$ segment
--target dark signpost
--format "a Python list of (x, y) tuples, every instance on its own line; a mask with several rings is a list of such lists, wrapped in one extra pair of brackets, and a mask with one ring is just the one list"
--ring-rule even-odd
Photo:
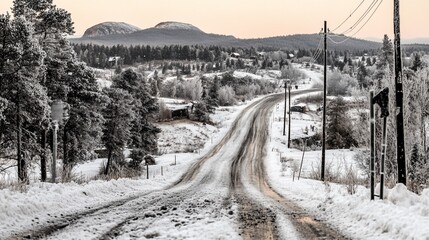
[(387, 126), (387, 118), (389, 115), (389, 89), (385, 88), (375, 96), (373, 90), (370, 91), (370, 119), (371, 141), (371, 145), (370, 147), (371, 151), (370, 166), (371, 196), (371, 200), (374, 200), (375, 192), (374, 194), (375, 184), (375, 157), (376, 153), (375, 148), (375, 126), (374, 105), (377, 104), (381, 109), (381, 118), (383, 118), (382, 143), (382, 154), (380, 166), (381, 166), (380, 173), (380, 185), (381, 185), (379, 198), (383, 200), (384, 184), (385, 159), (387, 147), (387, 140), (386, 136), (387, 132), (386, 130)]

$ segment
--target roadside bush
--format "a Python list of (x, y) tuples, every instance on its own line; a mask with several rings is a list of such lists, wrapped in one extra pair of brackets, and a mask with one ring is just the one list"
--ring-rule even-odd
[(218, 96), (219, 104), (222, 106), (230, 106), (235, 104), (235, 92), (232, 87), (228, 86), (224, 86), (220, 88), (218, 92)]
[(300, 102), (307, 103), (314, 103), (318, 104), (323, 102), (323, 94), (321, 93), (319, 94), (310, 94), (305, 96), (298, 99)]
[(201, 100), (203, 89), (200, 79), (191, 79), (193, 80), (185, 81), (183, 85), (184, 91), (184, 98), (187, 99), (194, 101), (198, 101)]
[(156, 164), (155, 159), (154, 157), (150, 155), (147, 155), (144, 157), (145, 165), (154, 165)]
[(177, 80), (173, 80), (169, 81), (165, 81), (162, 85), (161, 90), (160, 88), (160, 93), (162, 97), (173, 98), (177, 97), (176, 96), (176, 90)]
[(288, 65), (287, 67), (283, 68), (282, 73), (282, 78), (291, 80), (292, 82), (293, 83), (301, 79), (303, 79), (307, 78), (307, 75), (302, 71), (293, 67), (292, 65)]
[(358, 86), (358, 82), (356, 78), (350, 77), (350, 76), (346, 74), (342, 74), (338, 72), (335, 72), (329, 75), (327, 87), (328, 93), (329, 95), (338, 96), (343, 96), (350, 95), (351, 91)]

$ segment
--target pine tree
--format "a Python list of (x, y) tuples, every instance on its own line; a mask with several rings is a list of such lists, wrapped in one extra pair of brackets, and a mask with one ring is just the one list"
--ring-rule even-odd
[(382, 48), (381, 49), (379, 54), (379, 58), (376, 64), (377, 70), (375, 74), (375, 78), (377, 79), (381, 79), (387, 75), (387, 74), (391, 74), (393, 70), (393, 45), (391, 41), (387, 35), (384, 35)]
[(359, 85), (361, 89), (366, 89), (368, 86), (368, 82), (367, 84), (366, 78), (368, 75), (368, 73), (365, 66), (362, 64), (360, 64), (358, 69), (357, 78)]
[(66, 70), (70, 73), (66, 81), (68, 90), (66, 98), (69, 110), (69, 118), (65, 123), (63, 127), (62, 137), (63, 151), (63, 167), (64, 177), (71, 173), (72, 169), (77, 163), (88, 160), (94, 157), (92, 153), (96, 145), (100, 141), (104, 119), (101, 113), (101, 109), (106, 101), (106, 96), (101, 93), (98, 86), (95, 78), (92, 72), (83, 63), (70, 62)]
[(216, 75), (210, 87), (207, 95), (205, 99), (203, 99), (206, 103), (207, 111), (210, 113), (214, 113), (215, 108), (219, 106), (218, 93), (218, 92), (220, 88), (220, 82), (217, 76)]
[(206, 104), (204, 101), (199, 101), (201, 102), (197, 102), (194, 106), (193, 116), (193, 120), (198, 121), (205, 123), (209, 122), (210, 120), (209, 115)]
[(12, 21), (10, 15), (0, 15), (0, 59), (0, 99), (3, 99), (3, 118), (0, 124), (0, 140), (2, 145), (6, 138), (14, 144), (17, 157), (18, 173), (19, 180), (23, 182), (28, 182), (27, 167), (31, 159), (39, 150), (36, 142), (35, 131), (48, 121), (49, 111), (47, 95), (45, 90), (40, 83), (44, 76), (43, 59), (43, 53), (37, 41), (34, 40), (33, 33), (33, 29), (30, 23), (22, 17), (15, 17)]
[(342, 97), (338, 97), (329, 104), (327, 111), (328, 119), (327, 130), (327, 136), (326, 141), (328, 148), (333, 149), (339, 148), (340, 149), (349, 148), (357, 145), (357, 141), (352, 137), (352, 128), (351, 121), (346, 112), (346, 103)]
[[(91, 153), (99, 140), (103, 119), (100, 113), (100, 107), (103, 97), (98, 88), (94, 75), (86, 66), (77, 61), (75, 52), (66, 38), (67, 35), (72, 35), (74, 32), (73, 24), (70, 13), (63, 9), (58, 8), (54, 5), (52, 0), (36, 1), (38, 0), (15, 0), (12, 11), (17, 16), (22, 16), (31, 21), (35, 29), (35, 33), (34, 37), (38, 40), (45, 53), (44, 62), (46, 70), (46, 74), (43, 80), (43, 84), (46, 89), (51, 100), (59, 99), (66, 103), (69, 109), (70, 118), (62, 127), (62, 131), (60, 134), (62, 144), (64, 175), (70, 173), (73, 166), (80, 161), (84, 161), (92, 157)], [(44, 150), (46, 146), (45, 138), (48, 128), (46, 123), (40, 134), (42, 140), (40, 144), (42, 149), (41, 155), (42, 165), (45, 158)], [(87, 49), (82, 56), (89, 58)], [(91, 45), (89, 51), (93, 53), (95, 48)], [(42, 176), (44, 170), (42, 166)]]
[(161, 131), (152, 123), (159, 109), (158, 108), (157, 100), (151, 96), (142, 76), (131, 69), (128, 69), (115, 78), (112, 87), (120, 88), (126, 90), (133, 96), (135, 100), (134, 104), (136, 115), (132, 128), (131, 146), (133, 147), (131, 158), (132, 157), (133, 161), (132, 165), (136, 166), (142, 161), (142, 157), (148, 154), (154, 154), (157, 150), (157, 134)]
[(104, 90), (106, 95), (109, 97), (109, 102), (103, 112), (104, 117), (106, 120), (104, 127), (102, 140), (108, 152), (107, 164), (105, 168), (104, 174), (107, 175), (112, 167), (118, 167), (125, 164), (125, 161), (123, 153), (124, 149), (131, 140), (132, 135), (131, 130), (135, 116), (135, 113), (133, 107), (134, 99), (130, 93), (125, 90), (117, 88), (108, 88)]
[(423, 65), (423, 61), (422, 63), (421, 58), (419, 54), (418, 53), (414, 54), (414, 55), (412, 64), (411, 69), (416, 72), (417, 71), (422, 68)]

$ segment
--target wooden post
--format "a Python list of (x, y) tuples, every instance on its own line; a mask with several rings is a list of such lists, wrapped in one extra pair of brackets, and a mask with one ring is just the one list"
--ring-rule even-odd
[(147, 175), (147, 179), (149, 179), (149, 166), (146, 162)]
[(55, 183), (56, 181), (56, 170), (57, 152), (57, 134), (59, 126), (59, 125), (58, 121), (54, 120), (53, 122), (54, 126), (53, 131), (53, 155), (51, 172), (52, 180), (51, 178), (52, 183)]
[(284, 116), (283, 131), (283, 136), (287, 135), (286, 134), (285, 132), (286, 126), (286, 116), (287, 100), (287, 82), (285, 79), (284, 86), (285, 90), (284, 99)]
[(370, 149), (371, 153), (370, 162), (370, 191), (371, 197), (370, 195), (371, 200), (374, 200), (375, 178), (375, 163), (374, 165), (375, 157), (375, 126), (374, 105), (374, 92), (372, 89), (370, 92), (370, 132), (371, 136), (370, 143)]
[(301, 172), (302, 170), (303, 162), (305, 154), (306, 148), (307, 139), (305, 139), (303, 147), (303, 153), (301, 162), (299, 171), (298, 180), (300, 179)]
[(406, 169), (405, 145), (404, 138), (404, 134), (403, 99), (402, 71), (402, 58), (401, 51), (400, 28), (400, 7), (399, 0), (394, 0), (394, 33), (395, 37), (394, 41), (395, 49), (395, 75), (396, 97), (396, 109), (398, 110), (397, 115), (397, 153), (398, 175), (398, 183), (402, 183), (406, 185), (407, 176)]
[(288, 124), (288, 148), (292, 147), (291, 146), (290, 141), (291, 143), (291, 92), (290, 94), (291, 88), (291, 82), (289, 82), (288, 86), (289, 102), (289, 106), (288, 111), (289, 109), (288, 117), (289, 115)]
[(384, 117), (383, 120), (383, 133), (382, 152), (381, 163), (381, 167), (380, 178), (381, 176), (380, 183), (381, 187), (380, 188), (380, 199), (383, 199), (384, 197), (384, 189), (385, 171), (385, 160), (387, 148), (387, 117)]
[(325, 143), (326, 135), (326, 108), (327, 88), (327, 21), (324, 21), (324, 85), (323, 96), (324, 94), (323, 103), (323, 112), (322, 133), (322, 152), (321, 173), (321, 181), (325, 181), (325, 155), (326, 147)]

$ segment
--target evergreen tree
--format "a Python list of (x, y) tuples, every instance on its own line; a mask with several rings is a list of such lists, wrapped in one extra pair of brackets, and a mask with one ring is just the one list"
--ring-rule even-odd
[(328, 148), (333, 149), (340, 149), (349, 148), (357, 145), (356, 141), (352, 135), (352, 127), (351, 120), (348, 116), (346, 112), (346, 103), (342, 97), (338, 97), (329, 104), (327, 111), (328, 118), (327, 131), (327, 136), (326, 141)]
[(358, 70), (357, 75), (357, 79), (359, 83), (359, 85), (361, 89), (366, 89), (368, 86), (368, 82), (367, 84), (366, 78), (368, 75), (368, 73), (366, 67), (362, 64), (360, 64)]
[(135, 119), (132, 128), (131, 147), (133, 147), (132, 153), (133, 165), (136, 166), (142, 161), (144, 155), (155, 153), (157, 150), (157, 134), (161, 131), (152, 123), (159, 109), (158, 108), (157, 100), (151, 96), (142, 76), (131, 69), (128, 69), (115, 78), (112, 87), (120, 88), (126, 90), (134, 97)]
[(373, 64), (370, 57), (368, 57), (367, 56), (366, 61), (367, 66), (372, 66)]
[(210, 120), (209, 115), (206, 104), (204, 101), (199, 101), (201, 102), (197, 102), (194, 106), (193, 116), (193, 120), (199, 121), (205, 123), (209, 122)]
[(218, 92), (220, 88), (220, 82), (217, 76), (215, 76), (207, 94), (206, 98), (204, 98), (204, 100), (206, 103), (207, 111), (210, 113), (214, 113), (215, 108), (219, 106), (218, 93)]
[[(71, 168), (78, 162), (90, 159), (92, 150), (100, 138), (101, 126), (103, 119), (100, 113), (99, 105), (102, 100), (102, 95), (99, 90), (95, 78), (90, 70), (83, 64), (77, 62), (75, 53), (65, 36), (74, 34), (73, 23), (71, 19), (71, 15), (66, 10), (58, 8), (54, 5), (52, 0), (46, 0), (42, 1), (34, 0), (15, 0), (12, 11), (17, 16), (22, 16), (30, 20), (35, 29), (34, 37), (38, 40), (45, 53), (44, 61), (46, 72), (43, 84), (46, 89), (51, 100), (59, 99), (66, 103), (69, 109), (70, 117), (63, 127), (62, 137), (64, 174), (66, 175), (71, 172)], [(42, 163), (45, 157), (44, 150), (46, 146), (43, 136), (46, 136), (47, 126), (44, 126), (40, 134), (42, 140), (40, 144), (42, 149), (41, 155)], [(90, 51), (94, 52), (94, 49), (98, 49), (101, 47), (90, 45)], [(95, 56), (89, 56), (86, 50), (82, 55), (88, 59)], [(42, 167), (42, 177), (44, 170)]]
[(84, 161), (89, 160), (94, 157), (92, 153), (100, 140), (101, 136), (104, 119), (101, 113), (101, 109), (106, 101), (106, 96), (100, 92), (95, 78), (92, 72), (87, 68), (85, 64), (76, 62), (68, 62), (67, 70), (71, 75), (67, 75), (66, 84), (68, 90), (66, 99), (69, 109), (69, 119), (65, 122), (62, 133), (63, 155), (63, 175), (64, 179), (69, 179), (72, 168), (78, 163)]
[(2, 99), (3, 117), (0, 124), (0, 145), (7, 146), (4, 141), (9, 141), (9, 146), (16, 146), (12, 148), (16, 151), (19, 181), (28, 182), (27, 167), (31, 158), (35, 156), (39, 150), (36, 140), (35, 131), (48, 121), (49, 111), (47, 93), (41, 84), (41, 80), (44, 76), (43, 59), (44, 54), (37, 41), (34, 40), (32, 26), (24, 17), (16, 17), (12, 20), (9, 15), (0, 15), (0, 57), (0, 99)]
[(118, 167), (125, 164), (123, 152), (128, 143), (131, 141), (132, 134), (131, 130), (135, 116), (135, 113), (133, 108), (134, 100), (131, 94), (125, 90), (117, 88), (108, 88), (104, 90), (109, 99), (107, 106), (103, 111), (103, 115), (106, 120), (103, 132), (102, 140), (108, 152), (107, 164), (103, 173), (107, 175), (112, 167)]
[(421, 58), (419, 54), (417, 52), (415, 55), (414, 53), (411, 69), (415, 72), (422, 68), (423, 66), (423, 61), (422, 63)]
[(378, 60), (376, 64), (377, 70), (375, 73), (375, 78), (379, 80), (386, 76), (387, 74), (391, 74), (393, 70), (393, 45), (391, 41), (388, 37), (387, 35), (384, 35), (382, 47), (380, 51)]

